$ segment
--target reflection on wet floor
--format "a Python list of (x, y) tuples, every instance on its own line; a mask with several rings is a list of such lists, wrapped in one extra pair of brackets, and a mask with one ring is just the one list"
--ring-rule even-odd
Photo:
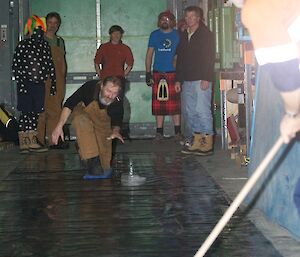
[[(54, 151), (46, 154), (29, 155), (11, 174), (0, 183), (0, 256), (11, 257), (36, 256), (71, 257), (135, 257), (178, 257), (193, 256), (228, 206), (228, 202), (223, 192), (204, 169), (192, 157), (182, 158), (180, 153), (116, 153), (114, 165), (115, 171), (114, 180), (90, 181), (81, 180), (84, 170), (76, 153)], [(221, 257), (245, 257), (280, 256), (272, 246), (243, 214), (237, 213), (206, 256)], [(120, 181), (121, 175), (129, 171), (128, 166), (131, 160), (134, 167), (134, 172), (147, 178), (145, 184), (135, 187), (123, 186)]]

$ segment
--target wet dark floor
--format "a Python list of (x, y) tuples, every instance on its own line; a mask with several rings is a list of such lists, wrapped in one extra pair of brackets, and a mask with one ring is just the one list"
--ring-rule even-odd
[[(75, 150), (51, 151), (45, 154), (29, 154), (0, 184), (0, 256), (11, 257), (35, 256), (40, 257), (48, 256), (59, 257), (178, 257), (193, 256), (228, 206), (227, 197), (205, 170), (193, 157), (183, 158), (179, 152), (120, 152), (116, 154), (114, 163), (115, 173), (113, 180), (91, 181), (82, 180), (84, 169)], [(221, 257), (277, 257), (281, 256), (247, 218), (242, 213), (237, 213), (206, 256)], [(147, 178), (145, 185), (135, 187), (122, 186), (120, 179), (121, 175), (127, 173), (130, 160), (136, 173)]]

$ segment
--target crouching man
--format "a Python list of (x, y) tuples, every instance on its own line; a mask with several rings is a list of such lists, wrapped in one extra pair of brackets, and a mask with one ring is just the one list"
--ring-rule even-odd
[(124, 143), (123, 139), (120, 133), (123, 115), (122, 103), (118, 98), (121, 88), (121, 80), (117, 77), (111, 76), (106, 78), (102, 81), (92, 80), (85, 83), (66, 100), (58, 123), (52, 134), (52, 138), (53, 144), (57, 144), (60, 137), (64, 141), (63, 127), (70, 115), (72, 126), (74, 127), (79, 147), (79, 152), (81, 159), (85, 161), (87, 165), (87, 172), (83, 179), (100, 179), (111, 178), (112, 174), (111, 162), (112, 154), (112, 139), (117, 138)]

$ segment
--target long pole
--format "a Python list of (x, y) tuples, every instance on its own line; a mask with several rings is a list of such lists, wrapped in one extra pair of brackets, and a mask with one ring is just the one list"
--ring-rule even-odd
[(263, 173), (265, 169), (276, 154), (280, 148), (283, 143), (282, 137), (279, 138), (254, 172), (247, 182), (236, 197), (230, 206), (219, 221), (205, 241), (197, 252), (193, 257), (203, 257), (230, 219), (234, 213), (243, 201), (247, 195), (254, 186)]

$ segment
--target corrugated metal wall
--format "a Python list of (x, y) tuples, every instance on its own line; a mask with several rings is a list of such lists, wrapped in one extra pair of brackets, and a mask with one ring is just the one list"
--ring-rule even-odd
[(18, 1), (0, 0), (0, 56), (0, 103), (4, 103), (10, 109), (17, 105), (16, 104), (15, 89), (14, 85), (11, 81), (11, 63), (14, 50), (18, 41), (19, 27), (18, 29), (19, 17), (19, 8)]

